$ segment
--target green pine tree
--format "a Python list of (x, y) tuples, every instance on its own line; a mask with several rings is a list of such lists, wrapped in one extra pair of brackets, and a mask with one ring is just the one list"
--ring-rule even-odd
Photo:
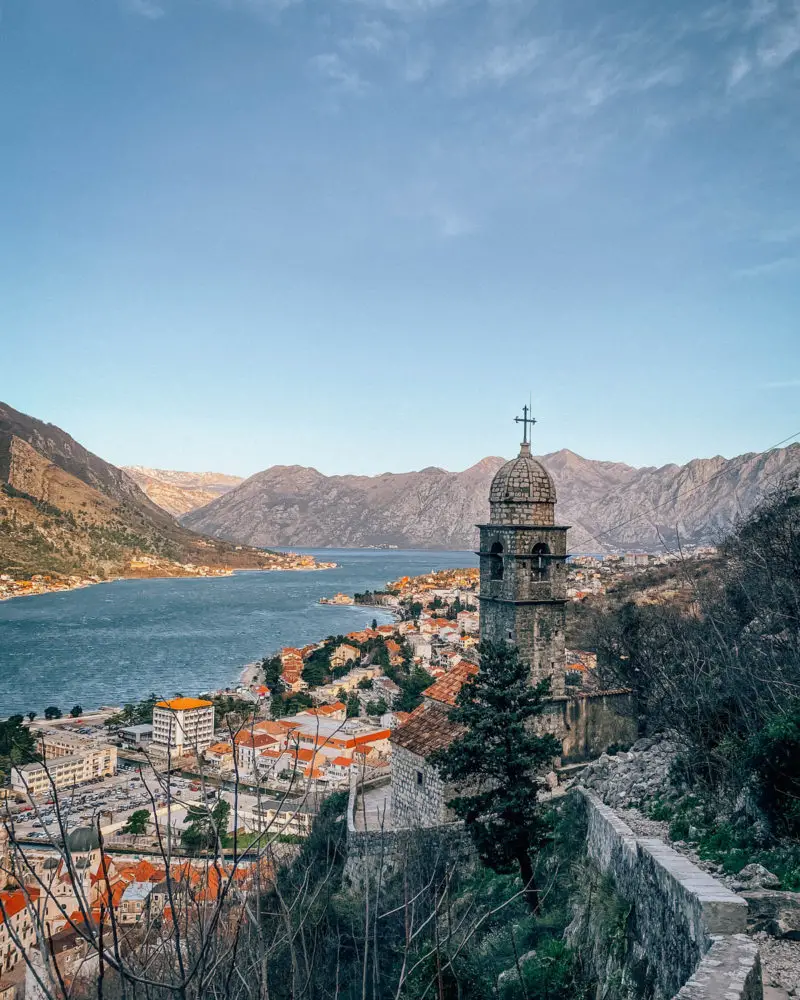
[(519, 871), (530, 911), (539, 910), (539, 891), (536, 884), (534, 857), (549, 833), (538, 796), (541, 774), (552, 766), (552, 760), (562, 752), (559, 741), (553, 735), (536, 736), (531, 722), (542, 713), (549, 688), (549, 678), (532, 687), (528, 668), (515, 647), (502, 643), (481, 643), (481, 670), (470, 683), (463, 685), (449, 717), (466, 729), (449, 747), (435, 752), (430, 758), (445, 780), (453, 782), (460, 793), (447, 804), (464, 822), (483, 862), (497, 872)]

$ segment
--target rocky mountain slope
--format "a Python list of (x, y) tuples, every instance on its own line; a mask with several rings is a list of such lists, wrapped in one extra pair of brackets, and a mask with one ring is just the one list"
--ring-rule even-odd
[(91, 453), (60, 428), (27, 416), (0, 402), (0, 572), (20, 576), (33, 573), (112, 575), (160, 575), (184, 573), (186, 564), (211, 567), (268, 567), (279, 557), (202, 536), (178, 524), (172, 516), (150, 501), (131, 478), (123, 471)]
[[(255, 475), (225, 495), (181, 518), (181, 523), (220, 538), (257, 545), (362, 546), (393, 544), (402, 547), (474, 549), (478, 537), (474, 525), (487, 519), (489, 481), (505, 459), (489, 456), (463, 472), (453, 473), (433, 466), (416, 472), (375, 476), (324, 476), (315, 469), (297, 466), (275, 466)], [(737, 515), (750, 509), (767, 488), (779, 478), (800, 471), (800, 445), (732, 458), (696, 459), (682, 466), (636, 468), (620, 463), (588, 460), (566, 449), (541, 457), (556, 482), (558, 496), (557, 519), (574, 527), (570, 534), (571, 551), (661, 550), (660, 533), (671, 547), (678, 536), (684, 544), (712, 543)]]
[(205, 505), (239, 485), (243, 481), (242, 477), (211, 472), (195, 473), (156, 469), (139, 466), (122, 467), (123, 469), (153, 502), (174, 516), (179, 516)]

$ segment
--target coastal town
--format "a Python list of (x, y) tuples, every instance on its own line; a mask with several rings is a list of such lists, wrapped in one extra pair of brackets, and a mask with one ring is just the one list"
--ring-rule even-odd
[[(452, 704), (459, 682), (476, 668), (479, 625), (477, 568), (459, 568), (389, 581), (383, 591), (334, 596), (323, 603), (370, 606), (395, 620), (366, 627), (299, 647), (286, 647), (243, 670), (239, 685), (190, 697), (85, 713), (77, 705), (66, 719), (53, 707), (45, 720), (31, 719), (25, 723), (35, 736), (39, 759), (9, 770), (9, 801), (27, 812), (26, 800), (86, 782), (114, 782), (125, 771), (195, 775), (199, 764), (205, 781), (224, 782), (233, 779), (278, 798), (294, 791), (300, 781), (316, 794), (347, 787), (353, 767), (369, 779), (388, 772), (391, 751), (388, 736), (427, 700)], [(569, 562), (567, 595), (574, 603), (604, 593), (606, 588), (668, 562), (668, 557), (636, 556), (576, 557)], [(567, 683), (591, 689), (596, 658), (587, 651), (573, 650), (567, 654)], [(19, 827), (33, 841), (48, 839), (48, 810), (44, 809), (41, 820), (21, 821)], [(245, 809), (237, 820), (245, 831), (258, 827), (255, 817)], [(304, 827), (295, 817), (281, 831), (302, 834)], [(115, 832), (124, 824), (125, 814), (110, 823)]]
[[(80, 970), (92, 946), (80, 928), (114, 926), (131, 941), (156, 934), (166, 940), (188, 915), (219, 912), (229, 892), (245, 907), (269, 886), (277, 892), (281, 865), (303, 856), (331, 802), (346, 825), (348, 843), (369, 846), (371, 835), (451, 826), (453, 801), (438, 774), (436, 753), (464, 732), (452, 714), (466, 685), (479, 684), (487, 653), (535, 637), (523, 669), (545, 692), (536, 731), (555, 741), (533, 792), (551, 800), (564, 793), (572, 767), (608, 757), (610, 747), (639, 745), (631, 689), (608, 685), (593, 650), (568, 645), (570, 615), (620, 594), (654, 604), (675, 602), (682, 587), (675, 563), (682, 559), (705, 563), (716, 555), (709, 547), (678, 555), (566, 555), (566, 528), (515, 521), (513, 482), (517, 463), (522, 463), (548, 508), (555, 504), (552, 484), (529, 457), (524, 441), (520, 456), (497, 473), (491, 494), (495, 523), (481, 527), (480, 567), (451, 568), (388, 581), (382, 589), (320, 598), (320, 604), (372, 611), (370, 624), (299, 646), (285, 646), (246, 666), (234, 687), (158, 698), (86, 712), (77, 704), (66, 715), (56, 706), (0, 722), (6, 783), (0, 865), (6, 883), (0, 895), (1, 998), (36, 997), (36, 965), (28, 960), (35, 925), (56, 942), (47, 952), (57, 969)], [(534, 539), (544, 534), (553, 548)]]

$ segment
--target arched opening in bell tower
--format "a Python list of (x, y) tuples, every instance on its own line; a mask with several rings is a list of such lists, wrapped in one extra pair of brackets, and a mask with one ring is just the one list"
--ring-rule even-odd
[(491, 546), (490, 551), (490, 579), (495, 580), (502, 580), (504, 575), (503, 552), (504, 551), (502, 543), (498, 542), (494, 542)]
[(538, 543), (532, 548), (531, 579), (535, 582), (547, 580), (549, 573), (549, 562), (550, 548), (544, 543)]

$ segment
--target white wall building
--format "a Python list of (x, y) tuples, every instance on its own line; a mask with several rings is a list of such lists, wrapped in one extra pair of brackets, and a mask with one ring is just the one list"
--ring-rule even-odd
[(201, 753), (214, 742), (214, 707), (211, 701), (194, 698), (176, 698), (169, 701), (157, 702), (153, 712), (153, 744), (180, 755), (193, 752)]
[(35, 796), (52, 793), (52, 785), (59, 789), (87, 782), (96, 778), (115, 775), (117, 770), (117, 751), (114, 747), (69, 731), (47, 730), (39, 735), (42, 762), (33, 762), (11, 769), (11, 785), (15, 792), (24, 792)]

